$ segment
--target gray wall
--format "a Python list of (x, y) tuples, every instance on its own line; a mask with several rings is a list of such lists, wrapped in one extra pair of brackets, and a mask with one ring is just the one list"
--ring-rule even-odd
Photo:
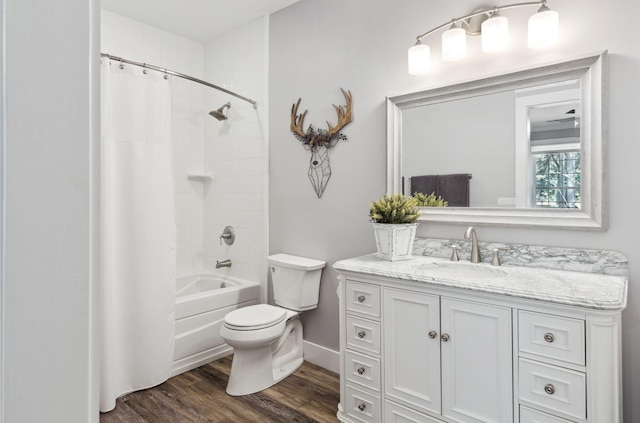
[(96, 194), (92, 189), (99, 177), (97, 162), (99, 147), (99, 32), (98, 10), (95, 0), (64, 0), (52, 2), (32, 0), (4, 0), (6, 47), (2, 72), (6, 82), (6, 90), (3, 94), (6, 116), (2, 141), (6, 148), (4, 179), (6, 189), (3, 193), (7, 226), (1, 233), (6, 245), (3, 267), (2, 302), (3, 400), (0, 404), (0, 421), (10, 423), (33, 422), (97, 422), (98, 344), (96, 339), (98, 318), (96, 301), (98, 228), (94, 206), (98, 204)]
[(514, 138), (515, 130), (515, 100), (513, 91), (508, 91), (478, 96), (461, 100), (437, 103), (405, 110), (402, 114), (402, 175), (405, 179), (405, 193), (411, 194), (408, 177), (435, 174), (468, 173), (473, 175), (470, 184), (470, 207), (498, 207), (500, 197), (515, 199), (515, 168), (514, 164), (515, 148)]
[[(640, 107), (640, 51), (637, 46), (640, 30), (635, 21), (640, 14), (640, 1), (614, 0), (605, 5), (595, 0), (555, 2), (549, 5), (560, 13), (560, 43), (549, 51), (531, 51), (526, 48), (526, 20), (533, 10), (526, 9), (510, 12), (511, 46), (506, 54), (482, 55), (477, 38), (470, 41), (468, 59), (458, 63), (441, 63), (438, 36), (431, 37), (433, 70), (428, 76), (412, 77), (406, 73), (406, 52), (418, 34), (479, 7), (476, 0), (437, 3), (420, 0), (401, 0), (390, 2), (373, 2), (365, 0), (304, 0), (273, 15), (270, 24), (270, 252), (287, 252), (326, 260), (331, 264), (340, 259), (371, 252), (376, 248), (367, 216), (368, 203), (385, 192), (385, 97), (517, 69), (526, 66), (567, 59), (608, 49), (610, 70), (609, 115), (609, 195), (610, 229), (604, 233), (575, 231), (528, 229), (479, 228), (480, 240), (622, 251), (630, 261), (629, 305), (623, 316), (623, 356), (625, 421), (640, 421), (640, 326), (638, 319), (640, 308), (640, 226), (638, 222), (640, 167), (640, 123), (636, 117)], [(349, 139), (331, 150), (332, 177), (322, 199), (317, 199), (306, 175), (309, 155), (289, 131), (289, 114), (292, 103), (302, 96), (302, 110), (309, 109), (306, 122), (323, 127), (325, 119), (335, 123), (335, 114), (330, 104), (343, 102), (339, 87), (350, 89), (354, 98), (354, 122), (343, 130)], [(304, 314), (306, 340), (338, 350), (338, 306), (335, 271), (328, 267), (323, 274), (319, 309)], [(464, 227), (451, 225), (421, 224), (418, 236), (462, 238)]]

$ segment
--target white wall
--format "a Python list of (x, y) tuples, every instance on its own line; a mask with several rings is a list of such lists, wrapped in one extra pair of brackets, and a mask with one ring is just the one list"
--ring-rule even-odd
[[(640, 106), (640, 51), (637, 46), (640, 30), (634, 19), (640, 14), (640, 1), (614, 0), (605, 5), (595, 0), (552, 2), (549, 6), (559, 11), (561, 23), (560, 43), (554, 48), (543, 53), (526, 49), (526, 20), (531, 11), (525, 8), (508, 14), (513, 36), (509, 52), (498, 55), (482, 55), (477, 38), (470, 41), (468, 59), (459, 63), (441, 63), (438, 37), (431, 39), (434, 70), (428, 76), (412, 77), (406, 73), (406, 53), (418, 34), (479, 7), (476, 0), (434, 3), (417, 0), (386, 2), (324, 0), (304, 0), (270, 16), (270, 252), (284, 251), (327, 260), (330, 264), (340, 259), (371, 252), (376, 248), (367, 216), (369, 202), (385, 193), (385, 97), (500, 73), (527, 66), (565, 59), (609, 49), (610, 67), (609, 116), (609, 191), (610, 229), (605, 233), (560, 230), (479, 228), (480, 240), (615, 250), (630, 258), (629, 304), (623, 316), (623, 358), (625, 422), (640, 421), (640, 336), (640, 294), (640, 252), (638, 214), (640, 199), (636, 185), (640, 178), (640, 124), (636, 116)], [(325, 119), (335, 122), (335, 115), (330, 104), (343, 101), (338, 87), (351, 89), (354, 100), (354, 122), (343, 130), (349, 139), (331, 150), (332, 177), (322, 199), (317, 199), (306, 176), (308, 155), (289, 131), (289, 114), (292, 103), (302, 96), (302, 109), (310, 109), (306, 121), (321, 127)], [(304, 314), (306, 340), (338, 350), (338, 313), (335, 272), (328, 267), (323, 273), (319, 309)], [(461, 239), (465, 227), (450, 225), (421, 224), (419, 236)]]
[[(231, 102), (231, 108), (226, 110), (227, 120), (221, 122), (209, 116), (205, 124), (204, 155), (204, 168), (213, 173), (213, 181), (205, 186), (204, 199), (204, 264), (206, 269), (214, 269), (216, 260), (231, 259), (233, 264), (228, 271), (233, 276), (265, 283), (266, 277), (266, 234), (268, 218), (266, 213), (267, 171), (267, 139), (266, 66), (268, 17), (257, 19), (206, 44), (205, 49), (206, 80), (258, 102), (257, 110), (248, 102), (216, 90), (207, 90), (205, 100), (207, 110), (215, 110), (227, 102)], [(227, 225), (234, 226), (236, 237), (234, 245), (220, 244), (220, 236)]]
[(6, 148), (4, 182), (7, 190), (3, 192), (7, 226), (2, 233), (6, 256), (3, 264), (2, 333), (4, 402), (0, 406), (0, 421), (10, 423), (33, 422), (97, 422), (98, 362), (97, 304), (98, 236), (97, 218), (99, 167), (99, 10), (95, 1), (64, 0), (53, 2), (29, 0), (3, 0), (2, 5), (6, 13), (2, 22), (5, 38), (3, 76), (6, 80), (6, 90), (3, 94), (7, 121), (3, 126), (2, 141)]
[[(204, 223), (203, 218), (204, 192), (203, 182), (187, 180), (187, 173), (201, 171), (203, 166), (203, 139), (205, 119), (208, 119), (204, 106), (204, 93), (207, 88), (193, 82), (177, 77), (172, 77), (172, 133), (177, 235), (177, 275), (199, 272), (204, 268), (202, 263)], [(167, 32), (143, 23), (102, 9), (101, 18), (101, 27), (102, 33), (101, 48), (102, 52), (139, 62), (150, 64), (202, 79), (204, 75), (204, 49), (202, 44)]]

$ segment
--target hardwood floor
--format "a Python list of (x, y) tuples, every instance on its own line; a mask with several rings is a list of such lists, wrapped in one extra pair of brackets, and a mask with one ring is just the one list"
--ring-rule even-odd
[(238, 397), (228, 396), (225, 391), (232, 355), (179, 375), (156, 387), (146, 390), (132, 393), (119, 398), (115, 409), (110, 412), (101, 414), (100, 423), (201, 423), (208, 422), (233, 423), (237, 422), (248, 423), (258, 422), (262, 423), (307, 422), (333, 423), (338, 421), (336, 415), (339, 398), (339, 375), (312, 364), (305, 362), (296, 372), (277, 384), (259, 393)]

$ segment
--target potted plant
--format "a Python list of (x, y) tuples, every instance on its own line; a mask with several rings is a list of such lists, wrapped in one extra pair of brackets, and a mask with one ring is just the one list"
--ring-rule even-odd
[(434, 191), (429, 195), (425, 195), (424, 193), (416, 192), (413, 195), (414, 198), (416, 198), (418, 207), (448, 207), (448, 202), (444, 200), (441, 196), (436, 196)]
[(387, 194), (378, 200), (370, 203), (370, 216), (374, 231), (378, 254), (382, 259), (393, 261), (411, 258), (417, 225), (416, 221), (419, 215), (418, 202), (416, 198), (399, 194)]

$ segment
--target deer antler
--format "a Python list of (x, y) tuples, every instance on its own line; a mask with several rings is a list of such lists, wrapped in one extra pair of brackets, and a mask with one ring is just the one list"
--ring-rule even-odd
[(341, 129), (352, 121), (352, 96), (349, 90), (347, 93), (342, 87), (341, 90), (345, 98), (346, 102), (346, 109), (342, 106), (336, 106), (334, 103), (333, 106), (336, 110), (338, 117), (338, 123), (334, 128), (327, 120), (327, 124), (329, 129), (329, 136), (331, 137), (338, 133)]
[(308, 111), (306, 109), (304, 113), (298, 115), (297, 113), (299, 105), (301, 101), (300, 97), (299, 100), (292, 106), (291, 113), (291, 119), (290, 130), (295, 134), (303, 138), (304, 138), (306, 134), (302, 127), (304, 122), (304, 119)]
[(339, 139), (346, 139), (346, 136), (339, 133), (341, 129), (352, 121), (352, 96), (350, 92), (340, 88), (346, 100), (346, 106), (339, 106), (333, 105), (338, 115), (338, 123), (334, 128), (327, 120), (328, 131), (322, 130), (314, 130), (311, 124), (306, 131), (303, 129), (304, 119), (308, 111), (306, 109), (303, 113), (298, 114), (301, 97), (293, 106), (292, 104), (290, 130), (307, 148), (315, 148), (318, 144), (328, 148), (336, 143)]

